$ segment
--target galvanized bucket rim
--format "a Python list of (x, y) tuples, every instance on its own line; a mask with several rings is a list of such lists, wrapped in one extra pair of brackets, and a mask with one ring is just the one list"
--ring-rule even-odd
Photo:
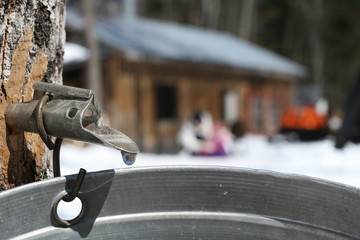
[[(318, 232), (341, 237), (338, 239), (360, 239), (360, 228), (355, 224), (360, 218), (360, 210), (357, 204), (360, 200), (360, 189), (350, 186), (322, 179), (296, 174), (279, 173), (274, 171), (224, 166), (193, 166), (181, 165), (171, 166), (133, 167), (121, 169), (113, 169), (87, 173), (84, 185), (79, 196), (89, 208), (85, 210), (84, 219), (79, 219), (78, 224), (66, 226), (54, 223), (54, 217), (50, 223), (49, 218), (53, 201), (72, 186), (77, 175), (70, 175), (25, 185), (0, 193), (0, 203), (7, 202), (9, 208), (18, 211), (19, 216), (15, 215), (14, 224), (22, 214), (28, 214), (25, 219), (33, 216), (31, 212), (24, 212), (28, 208), (24, 205), (29, 202), (40, 208), (38, 213), (44, 217), (36, 216), (37, 227), (28, 226), (15, 232), (10, 231), (11, 225), (7, 223), (0, 227), (1, 231), (8, 237), (17, 237), (34, 236), (48, 231), (47, 234), (62, 234), (61, 227), (69, 227), (82, 236), (92, 235), (91, 228), (95, 229), (93, 233), (99, 234), (96, 230), (105, 222), (123, 224), (130, 221), (147, 220), (153, 221), (171, 219), (175, 222), (184, 218), (209, 220), (217, 219), (229, 222), (236, 219), (240, 222), (242, 218), (258, 220), (257, 224), (267, 223), (275, 228), (281, 226), (288, 231)], [(1, 214), (12, 218), (12, 214), (5, 206), (0, 204), (0, 223), (6, 220)], [(24, 199), (29, 201), (19, 201), (19, 196)], [(15, 199), (15, 204), (8, 200)], [(74, 233), (66, 231), (69, 235)]]

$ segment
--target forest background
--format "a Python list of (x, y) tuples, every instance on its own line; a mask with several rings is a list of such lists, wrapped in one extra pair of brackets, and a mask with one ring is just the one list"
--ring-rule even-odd
[[(137, 0), (136, 12), (139, 16), (164, 20), (205, 28), (227, 32), (243, 38), (293, 60), (305, 66), (308, 71), (307, 76), (301, 80), (300, 85), (315, 85), (329, 101), (331, 106), (336, 109), (344, 109), (348, 93), (355, 81), (355, 77), (360, 69), (360, 1), (356, 0), (339, 1), (335, 0), (302, 0), (298, 1), (288, 0)], [(94, 2), (97, 18), (103, 18), (120, 17), (126, 0), (103, 0)], [(75, 5), (81, 1), (70, 0), (69, 5)]]

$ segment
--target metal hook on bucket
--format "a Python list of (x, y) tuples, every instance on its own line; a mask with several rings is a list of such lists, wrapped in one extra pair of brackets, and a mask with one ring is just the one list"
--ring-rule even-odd
[[(63, 227), (68, 227), (77, 223), (81, 220), (84, 214), (84, 203), (79, 194), (83, 181), (87, 172), (84, 168), (80, 168), (79, 172), (75, 180), (75, 182), (72, 188), (69, 192), (64, 195), (64, 193), (62, 193), (56, 197), (52, 207), (52, 216), (53, 218), (57, 223), (58, 224)], [(58, 206), (61, 201), (70, 202), (71, 202), (77, 198), (78, 197), (82, 203), (82, 207), (80, 212), (78, 216), (73, 219), (69, 220), (62, 219), (58, 214), (57, 210)]]
[(87, 172), (85, 169), (81, 168), (80, 168), (79, 172), (76, 178), (75, 183), (71, 191), (61, 199), (65, 201), (66, 202), (70, 202), (74, 200), (77, 197), (84, 179)]

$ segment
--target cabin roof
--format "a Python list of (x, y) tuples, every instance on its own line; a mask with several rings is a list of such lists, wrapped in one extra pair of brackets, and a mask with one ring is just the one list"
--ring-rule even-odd
[[(277, 73), (302, 77), (306, 74), (305, 68), (299, 64), (273, 52), (236, 36), (227, 33), (191, 26), (187, 26), (176, 23), (147, 19), (136, 17), (138, 18), (128, 19), (119, 18), (108, 21), (98, 21), (96, 25), (96, 31), (98, 38), (102, 43), (126, 53), (133, 53), (147, 57), (183, 61), (221, 65), (226, 66), (269, 73)], [(67, 13), (67, 25), (80, 30), (85, 29), (81, 16), (74, 11), (69, 9)]]

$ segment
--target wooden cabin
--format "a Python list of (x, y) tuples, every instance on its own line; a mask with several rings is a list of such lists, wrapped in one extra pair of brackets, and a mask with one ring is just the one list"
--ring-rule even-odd
[[(215, 121), (222, 121), (229, 126), (239, 121), (243, 123), (248, 133), (272, 134), (278, 130), (280, 113), (292, 102), (297, 79), (305, 75), (305, 71), (300, 65), (253, 44), (228, 34), (166, 22), (137, 18), (130, 21), (122, 19), (98, 23), (96, 29), (100, 43), (107, 50), (102, 62), (104, 94), (104, 110), (108, 114), (111, 126), (122, 131), (136, 141), (141, 151), (152, 152), (174, 152), (179, 150), (176, 140), (177, 133), (182, 123), (195, 111), (201, 109), (209, 110)], [(77, 80), (82, 79), (78, 70), (67, 71), (65, 66), (64, 80), (65, 84), (82, 86), (71, 81), (75, 75)], [(68, 18), (72, 17), (73, 12), (69, 12)]]

